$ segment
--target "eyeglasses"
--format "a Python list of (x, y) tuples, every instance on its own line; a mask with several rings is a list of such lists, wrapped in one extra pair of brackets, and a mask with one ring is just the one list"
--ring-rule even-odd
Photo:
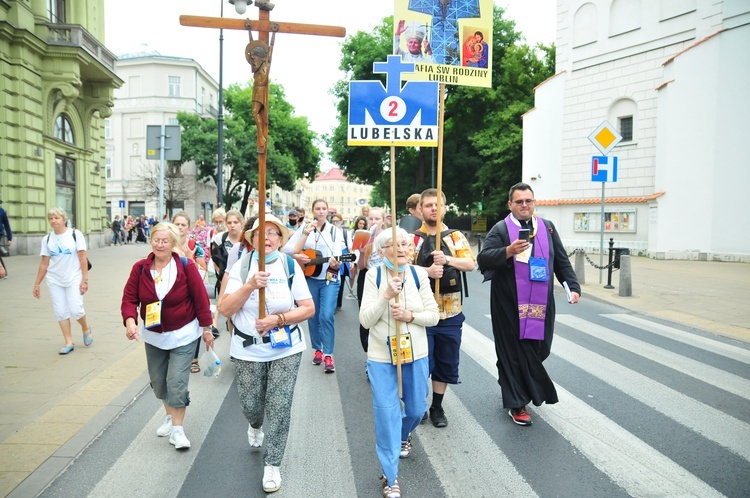
[(155, 245), (168, 245), (172, 242), (168, 239), (152, 239), (152, 244)]
[[(409, 247), (409, 243), (407, 242), (400, 242), (397, 244), (399, 248), (406, 249)], [(389, 249), (393, 247), (393, 244), (388, 244), (390, 245), (384, 245), (383, 248), (385, 249)]]
[(267, 230), (266, 232), (265, 230), (265, 235), (267, 238), (274, 237), (280, 237), (281, 235), (281, 233), (276, 231), (271, 230)]
[(521, 206), (519, 205), (527, 204), (529, 205), (534, 204), (535, 201), (532, 199), (524, 199), (520, 200), (516, 200), (514, 202), (513, 200), (514, 204)]

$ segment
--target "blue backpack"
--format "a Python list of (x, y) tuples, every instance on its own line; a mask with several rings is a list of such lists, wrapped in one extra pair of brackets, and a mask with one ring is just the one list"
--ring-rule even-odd
[[(418, 276), (416, 271), (413, 265), (408, 265), (410, 269), (414, 279), (417, 290), (421, 289), (420, 288), (420, 284)], [(376, 270), (377, 270), (376, 279), (376, 285), (379, 289), (381, 281), (381, 266), (378, 266)]]

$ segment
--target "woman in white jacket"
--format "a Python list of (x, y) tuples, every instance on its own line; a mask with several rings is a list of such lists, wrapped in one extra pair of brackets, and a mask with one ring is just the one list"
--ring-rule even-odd
[[(383, 257), (384, 263), (367, 273), (360, 312), (360, 323), (370, 332), (367, 364), (373, 396), (374, 421), (376, 437), (376, 451), (383, 469), (383, 497), (398, 498), (400, 494), (397, 478), (399, 458), (407, 458), (411, 452), (411, 433), (419, 424), (427, 408), (429, 365), (427, 336), (425, 326), (435, 326), (439, 319), (438, 307), (431, 290), (427, 273), (422, 267), (408, 265), (410, 245), (408, 232), (398, 228), (395, 246), (398, 264), (396, 269), (393, 264), (394, 247), (392, 229), (384, 230), (375, 240), (374, 247)], [(396, 334), (396, 321), (399, 322), (402, 350), (402, 388), (403, 398), (399, 399), (397, 379), (397, 370), (390, 345)], [(394, 301), (398, 294), (399, 302)]]

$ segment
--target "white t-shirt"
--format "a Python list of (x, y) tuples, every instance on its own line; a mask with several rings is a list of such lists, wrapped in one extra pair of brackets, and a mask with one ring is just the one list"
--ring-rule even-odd
[(67, 287), (80, 283), (82, 275), (78, 251), (86, 251), (86, 243), (84, 235), (76, 229), (76, 239), (73, 238), (73, 229), (68, 228), (64, 233), (59, 235), (53, 232), (45, 236), (42, 241), (40, 255), (50, 257), (50, 261), (46, 276), (47, 283)]
[[(295, 301), (305, 300), (312, 298), (303, 273), (298, 263), (294, 260), (294, 276), (290, 293), (286, 274), (280, 258), (287, 256), (281, 253), (279, 258), (266, 265), (266, 271), (271, 273), (265, 293), (266, 315), (284, 313), (296, 307)], [(232, 336), (230, 351), (231, 356), (238, 359), (249, 361), (266, 362), (283, 358), (304, 351), (306, 346), (302, 329), (300, 325), (295, 325), (300, 328), (291, 334), (292, 340), (292, 347), (273, 348), (271, 343), (261, 343), (242, 347), (245, 339), (236, 334)], [(259, 315), (259, 292), (254, 290), (244, 305), (231, 317), (235, 327), (243, 333), (255, 337), (262, 337), (256, 332), (255, 322)], [(229, 272), (229, 278), (225, 292), (225, 296), (237, 291), (245, 283), (240, 280), (241, 264), (235, 264)], [(247, 279), (251, 278), (258, 269), (258, 260), (252, 259)]]

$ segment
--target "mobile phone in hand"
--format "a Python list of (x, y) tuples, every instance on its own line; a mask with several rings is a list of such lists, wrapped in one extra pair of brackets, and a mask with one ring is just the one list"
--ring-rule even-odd
[(530, 230), (528, 229), (523, 229), (523, 228), (519, 230), (519, 239), (524, 240), (527, 242), (531, 241), (530, 240)]

